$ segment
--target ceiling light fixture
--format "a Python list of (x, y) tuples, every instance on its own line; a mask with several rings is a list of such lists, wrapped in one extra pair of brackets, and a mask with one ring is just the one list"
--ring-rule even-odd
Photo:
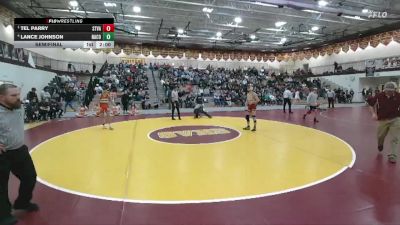
[(234, 22), (237, 23), (241, 23), (242, 21), (241, 17), (236, 17), (235, 19), (234, 17)]
[(251, 34), (250, 37), (250, 39), (254, 40), (255, 38), (256, 40), (256, 36), (253, 34)]
[(269, 7), (273, 7), (277, 8), (280, 6), (276, 5), (270, 4), (257, 1), (253, 3), (256, 5), (257, 5)]
[(303, 31), (305, 32), (300, 32), (301, 34), (312, 35), (316, 36), (320, 36), (323, 34), (316, 33), (310, 30), (307, 32)]
[(104, 2), (104, 6), (107, 7), (116, 7), (117, 6), (116, 3), (114, 3)]
[(356, 20), (369, 21), (365, 19), (364, 19), (359, 16), (350, 16), (344, 15), (346, 16), (342, 16), (342, 17), (350, 19)]
[(366, 14), (369, 13), (369, 9), (364, 9), (363, 8), (362, 13)]
[(76, 1), (71, 1), (70, 0), (69, 5), (73, 7), (78, 7), (79, 3)]
[(217, 32), (216, 35), (218, 38), (222, 36), (222, 33), (221, 32)]
[(201, 10), (205, 13), (212, 13), (213, 9), (214, 8), (209, 8), (205, 7)]
[(319, 30), (319, 27), (318, 26), (314, 26), (310, 29), (313, 31), (315, 31)]
[(301, 11), (312, 13), (318, 14), (323, 13), (319, 11), (306, 9), (307, 10), (303, 10)]
[(141, 12), (141, 8), (137, 6), (135, 6), (134, 5), (133, 10), (135, 13), (140, 13)]
[(285, 25), (286, 24), (288, 23), (284, 21), (279, 21), (275, 23), (276, 28), (277, 27), (281, 27)]
[(283, 29), (271, 28), (265, 28), (266, 30), (279, 32), (285, 31)]
[(287, 38), (285, 37), (281, 39), (280, 44), (284, 44), (287, 40)]
[(135, 25), (135, 29), (139, 31), (141, 30), (141, 26), (139, 25)]
[(183, 34), (184, 32), (184, 30), (180, 28), (176, 31), (180, 34)]
[(329, 3), (328, 2), (324, 0), (320, 0), (319, 2), (318, 0), (318, 4), (320, 7), (324, 7), (328, 5)]

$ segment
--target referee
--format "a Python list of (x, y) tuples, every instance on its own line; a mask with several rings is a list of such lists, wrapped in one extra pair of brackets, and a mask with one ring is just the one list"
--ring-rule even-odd
[(288, 86), (283, 93), (284, 102), (283, 107), (283, 112), (286, 113), (286, 104), (288, 104), (289, 108), (289, 112), (290, 114), (293, 113), (291, 109), (293, 94), (292, 93), (289, 89)]
[(20, 94), (20, 90), (17, 86), (10, 84), (2, 84), (0, 87), (0, 224), (12, 225), (17, 222), (16, 218), (11, 215), (11, 204), (8, 195), (8, 184), (10, 172), (12, 172), (20, 181), (19, 194), (12, 207), (16, 210), (23, 210), (27, 212), (31, 212), (39, 210), (38, 205), (31, 203), (32, 195), (36, 181), (36, 173), (35, 168), (27, 147), (24, 143), (24, 111), (21, 107)]

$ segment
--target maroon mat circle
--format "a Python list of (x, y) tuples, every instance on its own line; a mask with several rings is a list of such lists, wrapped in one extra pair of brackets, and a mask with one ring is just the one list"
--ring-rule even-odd
[(236, 130), (227, 127), (207, 125), (189, 125), (185, 126), (177, 126), (169, 127), (158, 129), (149, 133), (149, 138), (157, 141), (162, 142), (174, 144), (205, 144), (218, 143), (228, 141), (236, 138), (240, 136), (240, 132)]

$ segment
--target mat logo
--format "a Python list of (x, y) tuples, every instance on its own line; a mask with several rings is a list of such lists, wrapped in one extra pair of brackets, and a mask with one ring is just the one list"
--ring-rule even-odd
[(162, 142), (180, 144), (207, 144), (214, 143), (223, 142), (234, 139), (240, 136), (240, 132), (236, 130), (230, 128), (217, 126), (199, 125), (192, 126), (177, 126), (164, 128), (150, 132), (148, 136), (151, 139)]
[(369, 12), (368, 18), (377, 18), (381, 19), (383, 18), (387, 18), (388, 14), (388, 13), (384, 11), (384, 12), (369, 10), (368, 14)]

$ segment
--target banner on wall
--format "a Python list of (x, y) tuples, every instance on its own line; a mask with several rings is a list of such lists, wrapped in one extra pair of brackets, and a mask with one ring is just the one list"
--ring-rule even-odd
[(31, 52), (29, 52), (28, 59), (28, 63), (31, 67), (36, 68), (33, 58), (31, 54)]
[(375, 74), (376, 64), (375, 60), (367, 60), (366, 63), (366, 77), (374, 77)]

